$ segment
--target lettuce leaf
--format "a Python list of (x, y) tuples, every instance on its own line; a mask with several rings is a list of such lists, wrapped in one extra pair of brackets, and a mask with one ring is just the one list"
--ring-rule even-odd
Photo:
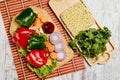
[(26, 50), (20, 47), (20, 49), (18, 50), (21, 54), (21, 55), (26, 57), (28, 53)]
[(36, 73), (39, 77), (44, 77), (50, 74), (56, 66), (57, 60), (53, 59), (51, 59), (52, 61), (52, 65), (49, 66), (45, 65), (39, 68), (37, 68), (33, 66), (28, 63), (27, 66), (31, 71)]

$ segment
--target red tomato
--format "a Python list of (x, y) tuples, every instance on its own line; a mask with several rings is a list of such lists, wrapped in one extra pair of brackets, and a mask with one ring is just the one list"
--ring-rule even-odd
[(20, 27), (22, 28), (18, 29), (13, 37), (13, 42), (14, 42), (21, 47), (25, 49), (27, 48), (29, 37), (30, 39), (30, 34), (38, 34), (34, 31), (36, 30), (31, 30), (24, 27)]
[(27, 58), (28, 62), (35, 67), (40, 67), (46, 64), (49, 54), (47, 50), (41, 49), (43, 50), (31, 50), (29, 54), (28, 52)]

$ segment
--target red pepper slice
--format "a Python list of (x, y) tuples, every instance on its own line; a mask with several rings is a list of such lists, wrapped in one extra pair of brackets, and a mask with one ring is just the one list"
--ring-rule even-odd
[(27, 58), (28, 62), (35, 67), (40, 67), (46, 64), (49, 54), (47, 50), (41, 49), (43, 50), (31, 50), (29, 54), (28, 52)]
[(25, 49), (26, 49), (28, 44), (28, 40), (30, 39), (30, 34), (38, 34), (34, 31), (36, 30), (31, 30), (27, 28), (23, 27), (19, 28), (21, 29), (18, 29), (13, 37), (13, 42), (14, 42), (21, 47)]

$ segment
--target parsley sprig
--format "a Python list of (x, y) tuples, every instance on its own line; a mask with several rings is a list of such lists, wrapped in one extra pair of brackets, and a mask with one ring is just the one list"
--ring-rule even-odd
[(99, 54), (104, 52), (105, 50), (106, 52), (106, 45), (109, 40), (110, 36), (111, 38), (111, 33), (109, 29), (106, 27), (102, 28), (104, 29), (99, 29), (91, 28), (87, 30), (83, 31), (80, 31), (78, 35), (75, 37), (75, 39), (70, 42), (70, 46), (75, 50), (78, 50), (76, 43), (77, 43), (82, 50), (82, 52), (80, 52), (80, 55), (90, 58), (94, 58), (95, 56), (97, 59)]

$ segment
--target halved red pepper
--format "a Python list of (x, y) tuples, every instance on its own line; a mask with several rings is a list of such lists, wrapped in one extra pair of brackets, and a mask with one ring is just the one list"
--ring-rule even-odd
[(38, 34), (34, 31), (36, 30), (31, 30), (27, 28), (23, 27), (19, 28), (21, 29), (18, 29), (13, 37), (13, 42), (14, 42), (21, 47), (25, 49), (27, 49), (28, 41), (30, 38), (30, 34)]
[(27, 58), (28, 62), (33, 66), (36, 67), (40, 67), (46, 64), (49, 54), (47, 50), (41, 49), (43, 50), (31, 50), (29, 54), (28, 52)]

